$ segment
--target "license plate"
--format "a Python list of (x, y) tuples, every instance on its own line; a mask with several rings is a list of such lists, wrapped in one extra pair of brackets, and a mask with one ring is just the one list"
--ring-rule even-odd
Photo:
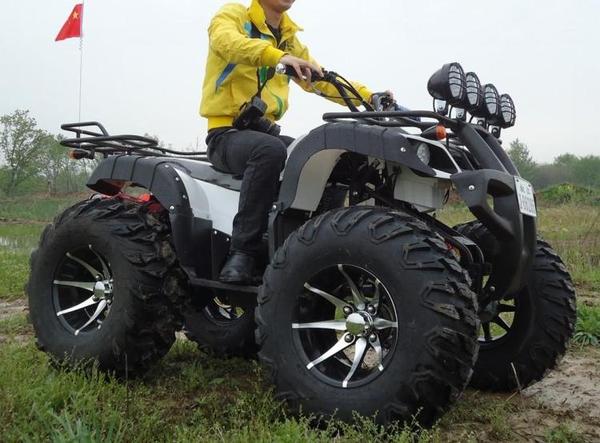
[(537, 217), (537, 213), (534, 196), (533, 186), (527, 181), (519, 177), (515, 176), (515, 182), (519, 207), (521, 213), (528, 216)]

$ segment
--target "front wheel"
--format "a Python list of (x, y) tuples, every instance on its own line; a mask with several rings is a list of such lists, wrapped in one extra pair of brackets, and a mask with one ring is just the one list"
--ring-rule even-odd
[(470, 377), (477, 352), (476, 298), (469, 288), (468, 277), (456, 261), (441, 238), (418, 219), (387, 209), (364, 207), (354, 207), (328, 212), (310, 221), (290, 236), (276, 254), (264, 277), (257, 310), (257, 340), (262, 346), (259, 357), (269, 369), (278, 397), (287, 401), (292, 410), (324, 417), (332, 416), (350, 421), (355, 411), (364, 416), (376, 416), (377, 422), (386, 424), (394, 420), (412, 420), (415, 415), (421, 423), (429, 423), (462, 392)]
[[(470, 385), (478, 389), (493, 391), (510, 391), (523, 388), (543, 378), (547, 372), (556, 366), (566, 351), (568, 343), (574, 331), (576, 319), (576, 298), (573, 284), (570, 275), (561, 259), (547, 242), (538, 239), (531, 272), (526, 286), (519, 292), (484, 306), (479, 314), (481, 322), (479, 356)], [(480, 222), (472, 222), (455, 228), (481, 246), (486, 261), (490, 261), (493, 254), (498, 250), (495, 239)]]

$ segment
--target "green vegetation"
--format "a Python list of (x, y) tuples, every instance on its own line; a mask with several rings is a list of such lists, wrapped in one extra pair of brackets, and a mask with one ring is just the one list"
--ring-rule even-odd
[(31, 332), (31, 327), (25, 314), (16, 314), (2, 320), (0, 320), (0, 335), (9, 336), (7, 337), (21, 336), (27, 334)]
[(570, 425), (566, 424), (561, 424), (556, 427), (550, 430), (546, 434), (546, 439), (547, 443), (584, 443), (588, 440), (583, 435)]
[(37, 243), (43, 227), (43, 225), (37, 224), (0, 224), (0, 300), (13, 300), (23, 297), (24, 293), (24, 288), (27, 278), (29, 270), (29, 255)]
[(25, 110), (17, 110), (10, 114), (0, 116), (0, 192), (7, 196), (22, 195), (30, 193), (45, 192), (54, 195), (60, 192), (74, 192), (83, 190), (85, 181), (94, 162), (88, 161), (82, 161), (74, 162), (69, 159), (67, 149), (60, 145), (61, 136), (56, 136), (38, 128), (36, 120)]
[[(564, 261), (576, 284), (581, 287), (594, 291), (600, 291), (600, 210), (595, 206), (578, 204), (548, 206), (540, 205), (539, 209), (538, 226), (539, 234), (552, 245)], [(451, 226), (468, 221), (473, 220), (473, 216), (465, 206), (456, 204), (446, 207), (440, 214), (440, 219)]]
[(542, 189), (551, 186), (563, 183), (572, 183), (578, 186), (596, 190), (600, 189), (600, 156), (592, 155), (580, 157), (569, 153), (563, 154), (555, 158), (553, 162), (549, 164), (539, 164), (534, 161), (526, 144), (516, 139), (511, 143), (507, 152), (513, 162), (522, 176), (533, 184), (536, 189)]
[[(35, 348), (26, 312), (0, 317), (0, 427), (3, 441), (215, 441), (350, 442), (357, 441), (422, 442), (513, 441), (521, 436), (513, 425), (515, 418), (537, 406), (519, 395), (495, 395), (468, 390), (433, 429), (421, 430), (418, 426), (382, 429), (368, 419), (358, 418), (356, 424), (351, 426), (333, 421), (316, 428), (308, 417), (291, 418), (272, 396), (257, 362), (237, 359), (221, 360), (203, 354), (190, 342), (178, 340), (168, 356), (146, 375), (136, 380), (120, 381), (94, 370), (62, 370), (49, 364), (47, 356)], [(541, 235), (552, 244), (565, 260), (579, 288), (591, 294), (579, 305), (576, 341), (581, 347), (596, 344), (600, 338), (600, 229), (597, 206), (570, 203), (559, 207), (543, 199), (539, 218)], [(68, 195), (63, 197), (33, 197), (0, 199), (0, 303), (21, 298), (28, 273), (28, 257), (47, 221), (74, 202), (82, 199), (83, 195)], [(548, 442), (584, 442), (588, 434), (571, 424), (564, 424), (539, 433)], [(450, 205), (440, 215), (446, 223), (454, 225), (474, 218), (467, 209), (459, 205)], [(1, 219), (20, 221), (7, 223)]]
[(596, 189), (591, 189), (568, 183), (564, 183), (562, 184), (554, 185), (541, 190), (537, 193), (538, 203), (545, 206), (568, 204), (584, 204), (596, 206), (600, 204), (600, 190)]
[[(443, 417), (439, 424), (441, 428), (452, 426), (453, 423), (460, 423), (465, 422), (469, 423), (471, 428), (483, 428), (487, 429), (487, 435), (490, 439), (504, 441), (510, 441), (513, 434), (510, 423), (510, 417), (524, 408), (523, 402), (513, 397), (507, 397), (500, 395), (491, 395), (476, 391), (467, 391), (461, 399), (453, 408), (450, 412)], [(465, 440), (467, 436), (464, 436), (458, 440)]]
[(580, 305), (578, 308), (578, 318), (576, 328), (576, 333), (574, 338), (574, 342), (583, 345), (589, 345), (600, 346), (600, 306), (592, 306)]
[(68, 194), (60, 196), (51, 196), (36, 194), (31, 194), (24, 196), (13, 198), (0, 198), (0, 222), (4, 220), (12, 220), (42, 222), (47, 222), (52, 220), (55, 216), (74, 203), (83, 199), (90, 195), (90, 193), (80, 193), (76, 194)]
[(0, 300), (12, 300), (23, 297), (24, 293), (24, 286), (28, 276), (29, 269), (28, 262), (29, 254), (21, 252), (17, 252), (7, 251), (0, 247), (0, 277)]
[(211, 359), (202, 354), (189, 342), (179, 340), (165, 360), (143, 379), (123, 383), (94, 370), (90, 372), (56, 370), (48, 365), (46, 357), (32, 345), (20, 346), (13, 343), (0, 347), (0, 423), (5, 441), (41, 440), (64, 441), (222, 441), (226, 442), (267, 441), (297, 442), (306, 441), (349, 441), (442, 442), (439, 429), (416, 431), (408, 429), (382, 429), (367, 419), (359, 419), (354, 427), (332, 421), (323, 429), (312, 427), (308, 418), (289, 418), (264, 385), (256, 363), (242, 360), (223, 360)]

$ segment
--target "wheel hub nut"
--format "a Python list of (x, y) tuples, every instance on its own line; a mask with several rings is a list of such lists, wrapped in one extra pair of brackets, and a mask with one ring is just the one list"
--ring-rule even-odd
[(345, 337), (345, 341), (349, 343), (350, 343), (354, 340), (354, 336), (351, 334), (347, 334)]
[(351, 307), (349, 306), (347, 306), (343, 308), (343, 311), (346, 316), (350, 315), (353, 311)]
[(376, 313), (376, 309), (373, 305), (369, 305), (367, 308), (367, 312), (370, 314), (374, 314)]
[(96, 300), (100, 300), (105, 298), (106, 291), (106, 287), (102, 281), (97, 281), (94, 286), (93, 295), (94, 299)]
[(367, 323), (364, 317), (358, 313), (352, 313), (347, 317), (346, 324), (346, 328), (349, 333), (353, 335), (358, 335), (364, 332), (366, 328)]
[(378, 336), (376, 334), (372, 333), (371, 335), (370, 333), (369, 340), (371, 342), (376, 342), (378, 338)]

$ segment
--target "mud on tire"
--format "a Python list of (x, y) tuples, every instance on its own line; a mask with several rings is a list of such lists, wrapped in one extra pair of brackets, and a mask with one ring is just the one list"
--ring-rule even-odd
[[(415, 414), (421, 423), (431, 423), (462, 391), (469, 381), (477, 354), (477, 311), (475, 295), (469, 288), (469, 277), (452, 256), (443, 240), (424, 223), (408, 215), (387, 209), (366, 207), (354, 207), (331, 211), (311, 220), (290, 236), (276, 254), (265, 274), (256, 315), (258, 342), (262, 347), (258, 357), (268, 369), (278, 398), (286, 401), (292, 411), (352, 420), (354, 411), (366, 416), (376, 415), (378, 423), (389, 423), (394, 420), (411, 420)], [(349, 328), (355, 329), (353, 352), (337, 351), (348, 340)], [(364, 322), (364, 333), (355, 331)], [(326, 327), (336, 330), (304, 329)]]
[(43, 232), (39, 247), (30, 257), (31, 275), (27, 287), (31, 317), (36, 335), (38, 347), (48, 353), (55, 361), (70, 364), (95, 360), (102, 370), (113, 371), (118, 375), (135, 375), (143, 373), (155, 362), (167, 353), (175, 339), (175, 331), (181, 328), (182, 318), (179, 313), (186, 299), (186, 281), (178, 266), (175, 253), (171, 243), (169, 225), (164, 215), (152, 211), (152, 204), (144, 204), (115, 198), (107, 199), (95, 198), (75, 205), (56, 218)]
[[(477, 389), (495, 391), (510, 391), (527, 386), (543, 378), (547, 372), (556, 366), (566, 351), (568, 343), (574, 331), (576, 319), (576, 299), (574, 287), (570, 276), (562, 260), (546, 241), (538, 239), (531, 274), (526, 287), (516, 295), (501, 303), (505, 310), (513, 311), (511, 320), (504, 316), (508, 331), (497, 330), (501, 335), (495, 337), (492, 330), (488, 341), (483, 334), (480, 340), (480, 352), (470, 384)], [(479, 245), (488, 261), (497, 249), (496, 240), (480, 222), (476, 221), (455, 227), (459, 231)]]

